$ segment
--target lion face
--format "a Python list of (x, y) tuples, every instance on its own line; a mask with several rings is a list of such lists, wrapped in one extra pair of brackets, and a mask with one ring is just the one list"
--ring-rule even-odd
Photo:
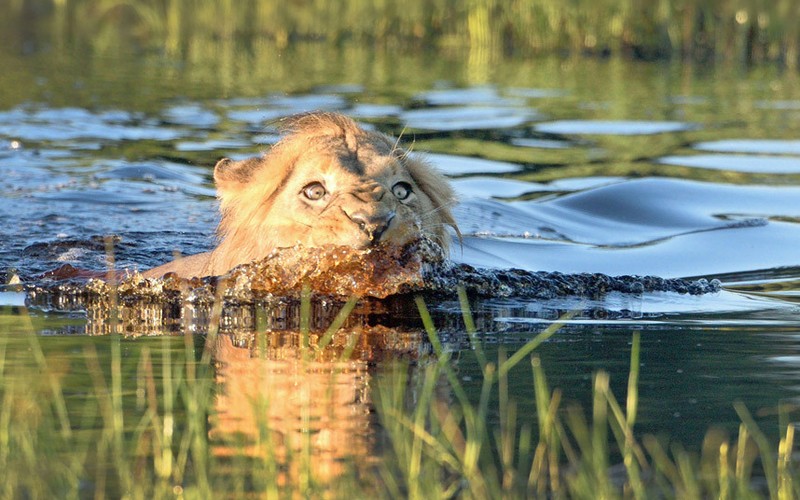
[(321, 246), (326, 244), (345, 245), (362, 248), (381, 243), (402, 245), (423, 232), (423, 215), (434, 211), (434, 205), (399, 161), (374, 150), (365, 149), (356, 157), (348, 157), (346, 152), (310, 152), (302, 155), (275, 198), (275, 207), (280, 207), (281, 216), (272, 211), (273, 224), (271, 242), (276, 247), (287, 247), (302, 244), (308, 246)]
[(450, 211), (455, 197), (446, 180), (427, 165), (397, 147), (397, 142), (384, 135), (364, 130), (349, 118), (333, 113), (315, 113), (294, 118), (289, 124), (289, 133), (264, 156), (236, 162), (224, 158), (216, 165), (214, 175), (221, 204), (222, 217), (218, 231), (221, 242), (211, 254), (207, 274), (221, 274), (240, 264), (264, 258), (274, 249), (301, 246), (345, 245), (361, 249), (380, 244), (401, 246), (422, 236), (429, 237), (446, 248), (449, 242), (446, 226), (456, 227)]

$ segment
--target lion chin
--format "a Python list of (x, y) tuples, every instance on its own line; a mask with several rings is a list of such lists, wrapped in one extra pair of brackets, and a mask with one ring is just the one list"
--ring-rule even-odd
[(263, 259), (276, 249), (339, 246), (366, 249), (377, 245), (402, 247), (421, 238), (430, 239), (446, 250), (450, 241), (448, 226), (459, 234), (450, 209), (455, 202), (455, 196), (446, 179), (427, 164), (399, 147), (398, 141), (383, 134), (363, 129), (351, 119), (336, 113), (310, 113), (284, 119), (284, 137), (263, 156), (237, 161), (222, 159), (215, 165), (214, 176), (220, 204), (221, 217), (217, 232), (219, 245), (210, 252), (184, 257), (144, 272), (144, 277), (160, 277), (170, 272), (185, 278), (223, 275), (239, 265)]

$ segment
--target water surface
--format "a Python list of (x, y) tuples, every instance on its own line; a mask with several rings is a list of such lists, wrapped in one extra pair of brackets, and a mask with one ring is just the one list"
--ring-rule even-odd
[[(587, 403), (594, 371), (610, 371), (617, 395), (624, 395), (632, 331), (642, 331), (640, 431), (668, 435), (693, 447), (714, 424), (733, 431), (737, 423), (731, 404), (739, 399), (772, 426), (777, 405), (800, 398), (800, 251), (800, 113), (798, 77), (771, 69), (747, 71), (599, 60), (505, 61), (481, 72), (457, 59), (403, 56), (386, 67), (360, 59), (357, 72), (344, 72), (329, 59), (293, 72), (292, 62), (309, 54), (286, 51), (280, 71), (213, 74), (188, 60), (179, 64), (151, 55), (112, 61), (98, 56), (88, 70), (69, 58), (50, 68), (46, 53), (16, 59), (28, 72), (17, 79), (0, 74), (0, 86), (15, 91), (0, 98), (0, 216), (4, 222), (0, 244), (0, 272), (34, 283), (38, 274), (65, 264), (101, 271), (107, 267), (106, 236), (113, 236), (116, 267), (143, 270), (170, 259), (174, 253), (192, 254), (212, 248), (217, 214), (211, 171), (219, 157), (241, 158), (260, 153), (278, 139), (274, 120), (308, 110), (333, 110), (349, 114), (378, 130), (403, 137), (406, 145), (450, 177), (461, 201), (455, 212), (464, 239), (450, 254), (454, 261), (490, 268), (720, 279), (724, 290), (705, 297), (660, 293), (546, 300), (492, 299), (472, 303), (480, 336), (493, 358), (499, 349), (514, 350), (568, 310), (582, 311), (539, 351), (552, 386), (564, 387), (567, 400)], [(47, 356), (75, 364), (82, 354), (73, 343), (90, 342), (85, 314), (59, 311), (57, 307), (30, 310)], [(469, 387), (480, 379), (456, 302), (430, 303), (450, 348), (459, 353), (457, 367)], [(510, 389), (527, 412), (533, 399), (529, 371), (513, 372)], [(6, 318), (14, 318), (25, 298), (10, 290), (0, 295)], [(417, 324), (384, 335), (414, 336), (419, 351), (429, 350)], [(368, 390), (362, 365), (345, 374), (359, 390)], [(29, 330), (31, 324), (11, 319), (0, 324), (10, 334)], [(258, 53), (244, 55), (236, 70), (257, 61)], [(125, 348), (135, 353), (145, 340), (124, 340)], [(237, 357), (233, 346), (225, 346), (225, 355)], [(57, 339), (78, 335), (67, 344)], [(237, 377), (234, 370), (218, 376)]]

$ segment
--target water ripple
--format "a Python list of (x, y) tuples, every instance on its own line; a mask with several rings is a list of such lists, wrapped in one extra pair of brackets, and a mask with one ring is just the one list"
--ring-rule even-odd
[(696, 168), (722, 170), (741, 172), (781, 174), (787, 174), (800, 173), (800, 157), (780, 157), (760, 155), (699, 154), (701, 155), (674, 156), (668, 156), (657, 159), (659, 163)]
[(558, 120), (550, 122), (541, 123), (534, 126), (536, 131), (554, 134), (575, 135), (647, 135), (689, 131), (699, 127), (695, 124), (676, 121), (648, 121), (626, 120)]

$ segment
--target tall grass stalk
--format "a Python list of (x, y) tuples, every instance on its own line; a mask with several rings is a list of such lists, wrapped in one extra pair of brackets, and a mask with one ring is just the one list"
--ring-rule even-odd
[[(47, 361), (42, 350), (38, 337), (31, 328), (26, 334), (31, 352), (37, 365), (41, 370), (49, 385), (52, 399), (60, 425), (60, 431), (63, 436), (68, 439), (71, 435), (71, 427), (61, 385), (57, 376), (51, 371), (47, 369)], [(27, 310), (22, 314), (27, 318)]]
[[(333, 320), (320, 339), (317, 344), (317, 350), (324, 350), (329, 345), (332, 340), (334, 335), (340, 330), (360, 299), (359, 295), (353, 295), (348, 300)], [(348, 358), (343, 356), (343, 360)]]
[(530, 341), (526, 343), (511, 356), (500, 365), (498, 372), (498, 376), (504, 376), (515, 366), (528, 357), (538, 347), (552, 336), (563, 326), (563, 322), (572, 318), (578, 312), (574, 311), (563, 314), (559, 321), (554, 323), (539, 334)]
[(791, 473), (790, 468), (794, 446), (794, 441), (795, 429), (794, 424), (787, 424), (785, 435), (781, 438), (779, 446), (777, 467), (778, 489), (777, 495), (779, 499), (786, 500), (799, 497), (800, 491), (797, 482)]
[(749, 441), (749, 434), (746, 426), (743, 423), (739, 425), (738, 440), (738, 445), (736, 451), (735, 474), (737, 488), (742, 489), (747, 488), (747, 482), (751, 473), (751, 464), (746, 456), (747, 444)]
[(778, 498), (778, 484), (782, 479), (778, 477), (777, 472), (776, 455), (767, 438), (760, 429), (745, 406), (740, 402), (735, 402), (734, 407), (739, 417), (759, 449), (761, 459), (761, 463), (764, 470), (769, 490), (770, 497), (774, 498)]
[(467, 292), (465, 287), (459, 286), (457, 290), (458, 297), (466, 332), (469, 338), (471, 347), (475, 353), (477, 360), (480, 365), (482, 370), (486, 370), (487, 360), (483, 350), (482, 344), (477, 335), (477, 329), (472, 314)]

